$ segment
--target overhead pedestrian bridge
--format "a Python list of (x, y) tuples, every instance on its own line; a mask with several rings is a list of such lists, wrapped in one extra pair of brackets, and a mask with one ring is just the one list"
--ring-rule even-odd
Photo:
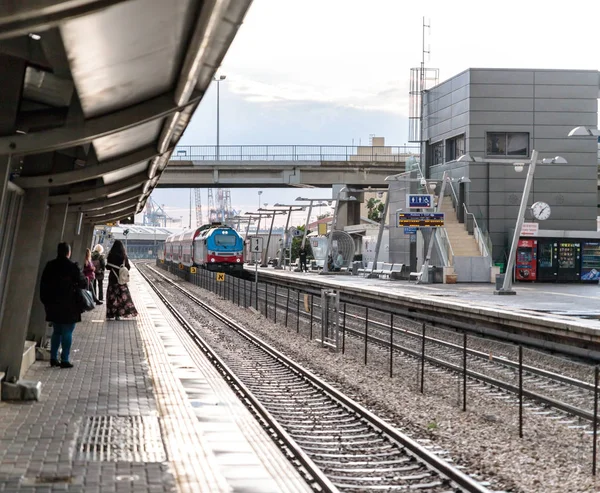
[(177, 146), (158, 184), (158, 187), (211, 187), (215, 186), (232, 188), (239, 187), (327, 187), (340, 183), (357, 187), (384, 186), (386, 176), (403, 172), (415, 162), (419, 152), (418, 146), (344, 146), (322, 145), (242, 145), (237, 146)]

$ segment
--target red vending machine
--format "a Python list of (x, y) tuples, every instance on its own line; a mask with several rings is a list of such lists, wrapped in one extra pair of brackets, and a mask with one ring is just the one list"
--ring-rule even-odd
[(516, 262), (516, 279), (520, 281), (535, 281), (537, 276), (537, 240), (529, 239), (520, 239), (518, 243)]

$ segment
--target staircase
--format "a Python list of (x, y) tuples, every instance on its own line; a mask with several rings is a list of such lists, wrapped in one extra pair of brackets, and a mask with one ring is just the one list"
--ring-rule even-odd
[(440, 211), (445, 213), (444, 221), (446, 232), (451, 245), (454, 257), (481, 257), (482, 255), (474, 236), (469, 234), (464, 224), (459, 223), (456, 212), (449, 197), (445, 197)]

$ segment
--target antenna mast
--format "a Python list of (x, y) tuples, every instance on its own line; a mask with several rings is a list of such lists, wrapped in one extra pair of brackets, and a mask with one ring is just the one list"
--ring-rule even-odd
[(423, 17), (422, 24), (422, 60), (419, 68), (412, 68), (410, 78), (410, 94), (409, 121), (409, 142), (418, 142), (420, 145), (420, 156), (419, 165), (422, 175), (425, 176), (425, 168), (424, 164), (425, 154), (424, 123), (423, 112), (424, 114), (424, 93), (429, 89), (439, 83), (439, 69), (425, 68), (425, 54), (430, 55), (430, 48), (425, 48), (425, 32), (426, 28), (430, 29), (431, 25), (425, 21), (425, 17)]

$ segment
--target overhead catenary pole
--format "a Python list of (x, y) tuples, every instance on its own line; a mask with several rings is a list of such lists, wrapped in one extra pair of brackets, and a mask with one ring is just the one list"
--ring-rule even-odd
[(267, 266), (268, 258), (268, 251), (270, 243), (276, 212), (272, 212), (272, 218), (268, 236), (267, 240), (267, 244), (265, 250), (261, 264), (261, 268)]

